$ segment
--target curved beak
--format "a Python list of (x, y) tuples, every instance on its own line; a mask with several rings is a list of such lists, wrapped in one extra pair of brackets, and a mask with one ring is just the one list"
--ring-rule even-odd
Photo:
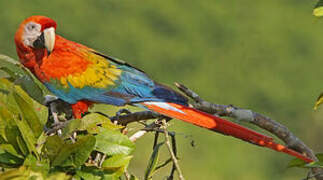
[(43, 31), (44, 39), (44, 45), (48, 52), (48, 55), (53, 51), (55, 43), (55, 29), (53, 27), (49, 27), (51, 28), (48, 28)]

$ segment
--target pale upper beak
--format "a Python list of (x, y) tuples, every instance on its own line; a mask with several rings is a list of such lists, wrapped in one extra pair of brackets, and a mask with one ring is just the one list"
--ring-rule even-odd
[(49, 55), (52, 51), (53, 51), (55, 43), (55, 28), (51, 27), (49, 28), (48, 28), (43, 31), (44, 39), (44, 44), (46, 49), (47, 49)]

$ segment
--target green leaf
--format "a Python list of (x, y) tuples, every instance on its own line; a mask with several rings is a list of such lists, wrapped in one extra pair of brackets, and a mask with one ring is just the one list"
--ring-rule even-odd
[(131, 175), (130, 180), (139, 180), (139, 178), (135, 177), (137, 176)]
[(323, 162), (323, 153), (317, 153), (315, 156), (317, 157), (319, 161)]
[(319, 106), (323, 103), (323, 93), (321, 93), (317, 99), (314, 106), (314, 110), (317, 110)]
[(37, 84), (33, 81), (37, 81), (35, 79), (30, 77), (31, 76), (24, 76), (20, 78), (16, 80), (15, 79), (15, 84), (20, 85), (23, 90), (27, 92), (26, 93), (40, 104), (42, 104), (43, 103), (45, 99), (44, 98), (46, 94), (45, 94), (43, 89), (39, 87), (41, 86)]
[(85, 163), (85, 162), (88, 158), (93, 150), (95, 146), (96, 141), (95, 137), (89, 135), (84, 137), (79, 137), (76, 143), (72, 145), (75, 150), (73, 157), (73, 162), (76, 167), (78, 167)]
[(49, 93), (48, 92), (48, 91), (28, 70), (17, 61), (9, 57), (4, 55), (0, 55), (0, 69), (2, 72), (6, 72), (10, 77), (10, 78), (15, 84), (19, 85), (34, 99), (39, 103), (42, 104), (44, 100), (44, 95)]
[(113, 130), (118, 130), (124, 127), (124, 126), (113, 124), (109, 118), (100, 114), (96, 113), (91, 113), (82, 118), (82, 120), (84, 123), (84, 128), (88, 130), (88, 132), (93, 133), (98, 133), (100, 129), (96, 126), (99, 124), (100, 124), (100, 126), (106, 129)]
[(28, 148), (26, 144), (21, 135), (21, 133), (19, 133), (19, 136), (16, 136), (16, 141), (18, 145), (19, 149), (25, 157), (26, 156), (27, 156), (29, 152), (28, 149)]
[(19, 110), (15, 101), (14, 100), (13, 96), (12, 96), (14, 88), (12, 83), (5, 79), (0, 79), (0, 133), (1, 137), (5, 140), (7, 144), (11, 144), (15, 149), (20, 154), (26, 155), (28, 150), (27, 149), (26, 145), (23, 141), (21, 134), (15, 120), (16, 119), (18, 118)]
[[(5, 115), (7, 115), (7, 117), (7, 118), (12, 119), (12, 117), (9, 117), (16, 114), (19, 113), (19, 110), (16, 103), (12, 97), (12, 93), (14, 90), (13, 86), (14, 86), (11, 82), (6, 79), (0, 79), (0, 107), (3, 107), (5, 108), (7, 112)], [(5, 118), (3, 119), (8, 121), (7, 122), (9, 125), (10, 123), (13, 124), (15, 123), (11, 123), (11, 121)], [(11, 115), (9, 116), (8, 114), (10, 114)], [(4, 108), (0, 108), (2, 109)]]
[(319, 167), (323, 168), (323, 153), (319, 153), (315, 155), (317, 157), (318, 161), (313, 162), (309, 163), (307, 163), (304, 161), (300, 159), (296, 158), (290, 161), (287, 167), (290, 168), (292, 167), (307, 168)]
[(17, 136), (17, 141), (20, 148), (26, 147), (22, 144), (25, 144), (27, 148), (29, 153), (34, 153), (37, 157), (39, 156), (36, 149), (35, 144), (36, 146), (37, 141), (31, 129), (28, 125), (26, 121), (20, 117), (21, 118), (14, 118), (15, 122), (16, 123), (19, 130), (21, 134), (22, 139), (18, 137)]
[(35, 146), (36, 140), (42, 132), (42, 124), (37, 114), (34, 109), (34, 105), (36, 104), (20, 87), (16, 86), (7, 80), (0, 79), (0, 92), (5, 92), (0, 95), (1, 100), (0, 106), (4, 105), (4, 108), (0, 108), (0, 123), (1, 121), (0, 130), (0, 134), (2, 138), (6, 140), (8, 144), (12, 144), (16, 151), (21, 154), (26, 155), (33, 152), (38, 156)]
[(158, 160), (160, 147), (165, 143), (160, 143), (156, 145), (151, 156), (149, 160), (148, 165), (145, 171), (145, 177), (144, 179), (146, 180), (151, 179), (153, 174), (155, 171), (155, 170)]
[(25, 68), (17, 61), (7, 56), (3, 55), (0, 54), (0, 70), (1, 70), (7, 73), (11, 77), (15, 79), (17, 79), (26, 75), (26, 74), (23, 69)]
[(122, 154), (117, 154), (119, 155), (115, 155), (107, 159), (102, 163), (102, 167), (105, 169), (107, 169), (111, 168), (111, 169), (115, 168), (126, 167), (129, 163), (133, 156), (130, 156)]
[(317, 154), (316, 155), (316, 156), (318, 160), (318, 161), (306, 164), (304, 167), (311, 168), (319, 167), (317, 168), (323, 168), (323, 153), (319, 153)]
[(46, 180), (71, 180), (72, 178), (71, 176), (65, 173), (61, 172), (54, 172), (56, 173), (51, 173), (50, 175), (46, 177)]
[[(27, 155), (28, 151), (27, 147), (22, 138), (18, 126), (14, 125), (16, 126), (6, 126), (5, 131), (7, 142), (7, 143), (12, 145), (18, 153), (23, 155)], [(13, 122), (16, 122), (14, 121), (16, 120), (12, 119)]]
[(53, 166), (71, 166), (78, 167), (85, 163), (85, 162), (88, 158), (90, 154), (93, 150), (95, 145), (95, 137), (94, 137), (90, 135), (86, 135), (88, 136), (79, 136), (77, 140), (78, 141), (73, 144), (69, 143), (64, 143), (57, 155), (53, 160), (52, 163)]
[(8, 139), (6, 135), (7, 133), (6, 134), (6, 129), (10, 126), (14, 126), (13, 120), (12, 119), (14, 118), (14, 114), (8, 110), (6, 106), (3, 105), (3, 107), (0, 103), (0, 135), (4, 140), (8, 141)]
[(315, 162), (309, 163), (304, 165), (304, 167), (309, 168), (323, 168), (323, 162), (321, 161), (317, 162)]
[(16, 88), (16, 91), (20, 93), (13, 92), (13, 96), (20, 110), (21, 114), (21, 115), (26, 122), (27, 122), (29, 127), (32, 131), (31, 131), (36, 139), (37, 138), (40, 136), (41, 132), (42, 134), (44, 124), (41, 124), (39, 118), (35, 112), (31, 100), (28, 95), (23, 92), (20, 88)]
[(317, 17), (322, 17), (323, 15), (323, 1), (321, 0), (319, 0), (315, 6), (313, 11), (313, 15)]
[(39, 172), (32, 171), (29, 167), (23, 166), (21, 166), (21, 167), (10, 170), (7, 171), (1, 174), (0, 175), (0, 179), (3, 180), (13, 180), (11, 179), (18, 180), (26, 180), (24, 179), (33, 180), (44, 179), (43, 175)]
[(294, 159), (293, 159), (288, 163), (287, 168), (295, 167), (306, 168), (304, 167), (306, 164), (306, 162), (300, 159), (296, 158)]
[(54, 161), (55, 158), (64, 146), (65, 144), (63, 140), (59, 137), (56, 134), (55, 136), (51, 136), (47, 137), (47, 140), (45, 144), (43, 149), (43, 153), (46, 154), (51, 162)]
[(129, 163), (133, 156), (124, 155), (122, 154), (117, 154), (119, 155), (115, 155), (105, 160), (102, 164), (102, 169), (106, 170), (110, 170), (110, 171), (115, 173), (117, 176), (121, 176), (127, 168), (129, 164)]
[(9, 180), (13, 179), (18, 180), (28, 179), (29, 175), (30, 177), (30, 172), (26, 167), (22, 166), (20, 168), (16, 168), (11, 170), (9, 170), (5, 172), (0, 174), (0, 179), (5, 180)]
[(77, 170), (76, 173), (77, 176), (87, 180), (100, 180), (102, 179), (102, 175), (96, 172), (100, 171), (98, 170), (93, 170), (94, 167), (89, 167), (87, 168), (83, 168), (83, 170)]
[(50, 159), (44, 158), (40, 159), (42, 160), (37, 160), (36, 157), (30, 154), (25, 158), (24, 165), (24, 166), (29, 168), (30, 170), (34, 172), (38, 172), (42, 174), (43, 177), (46, 177), (50, 169), (49, 160)]
[(98, 167), (84, 167), (84, 165), (81, 169), (76, 171), (76, 176), (88, 180), (119, 180), (120, 175), (114, 171), (107, 170), (96, 168)]
[(72, 119), (71, 121), (70, 119), (62, 130), (62, 138), (67, 138), (72, 135), (73, 132), (77, 131), (86, 130), (82, 128), (82, 119)]
[(4, 71), (0, 70), (0, 78), (10, 78), (10, 76)]
[(0, 144), (0, 149), (1, 149), (9, 153), (10, 153), (10, 154), (22, 159), (25, 158), (20, 154), (18, 153), (14, 147), (10, 144)]
[[(77, 131), (83, 131), (85, 130), (91, 134), (95, 134), (99, 133), (101, 127), (105, 128), (106, 129), (115, 130), (123, 128), (123, 126), (113, 124), (110, 120), (110, 119), (102, 115), (95, 113), (91, 113), (80, 119), (75, 119), (68, 121), (68, 123), (62, 131), (62, 137), (66, 138), (72, 134), (72, 132)], [(100, 125), (100, 128), (99, 126), (97, 125)]]
[(9, 166), (17, 167), (23, 163), (23, 159), (18, 157), (19, 156), (16, 156), (12, 154), (1, 148), (0, 149), (0, 165), (3, 166), (7, 166), (11, 167)]
[(101, 131), (96, 137), (95, 135), (96, 141), (95, 150), (99, 151), (108, 155), (109, 156), (118, 154), (122, 154), (129, 155), (133, 151), (135, 146), (133, 142), (130, 141), (128, 137), (116, 130), (112, 130), (101, 128), (100, 132)]
[(5, 130), (7, 125), (7, 120), (12, 119), (12, 117), (13, 115), (7, 110), (5, 106), (2, 106), (0, 103), (0, 135), (1, 139), (4, 139), (2, 140), (7, 141)]
[(38, 154), (41, 154), (43, 147), (44, 146), (46, 142), (48, 137), (44, 131), (38, 139), (37, 138), (37, 143), (35, 144), (36, 148)]

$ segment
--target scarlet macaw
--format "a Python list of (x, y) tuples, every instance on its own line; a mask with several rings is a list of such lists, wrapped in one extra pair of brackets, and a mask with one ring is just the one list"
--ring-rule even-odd
[(101, 103), (122, 106), (127, 104), (144, 107), (169, 117), (175, 118), (199, 126), (252, 143), (257, 145), (266, 147), (277, 151), (286, 153), (308, 162), (314, 161), (301, 154), (282, 145), (275, 143), (272, 138), (261, 134), (229, 121), (200, 111), (192, 108), (188, 107), (187, 100), (184, 96), (168, 87), (158, 83), (149, 78), (143, 71), (115, 58), (100, 53), (83, 45), (68, 40), (60, 36), (55, 34), (56, 26), (56, 22), (48, 17), (40, 16), (31, 16), (22, 22), (15, 35), (15, 42), (18, 55), (22, 64), (30, 70), (51, 92), (64, 101), (71, 104), (75, 118), (81, 118), (83, 112), (87, 112), (89, 105), (96, 103)]

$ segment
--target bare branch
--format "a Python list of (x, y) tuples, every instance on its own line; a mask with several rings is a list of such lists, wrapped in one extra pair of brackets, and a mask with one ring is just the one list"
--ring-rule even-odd
[(165, 142), (169, 151), (173, 162), (175, 167), (176, 167), (177, 173), (178, 171), (178, 176), (180, 180), (184, 180), (185, 179), (183, 175), (177, 160), (177, 158), (173, 150), (169, 139), (169, 135), (167, 129), (167, 123), (165, 119), (162, 120), (163, 126), (161, 128), (163, 129), (165, 136)]
[(118, 121), (118, 124), (125, 125), (127, 125), (129, 123), (136, 122), (144, 120), (155, 119), (159, 117), (161, 117), (162, 116), (158, 114), (151, 111), (142, 111), (138, 112), (130, 113), (129, 114), (110, 117), (111, 121), (114, 122), (114, 121)]
[[(189, 97), (194, 100), (193, 107), (200, 110), (211, 114), (215, 114), (219, 116), (224, 116), (233, 118), (237, 120), (242, 120), (248, 122), (257, 126), (273, 134), (283, 141), (290, 148), (303, 154), (316, 161), (318, 161), (313, 151), (302, 141), (298, 138), (285, 126), (270, 118), (266, 116), (248, 109), (241, 108), (231, 105), (223, 105), (219, 104), (211, 103), (202, 99), (199, 95), (190, 89), (179, 83), (175, 83), (179, 90)], [(117, 114), (116, 116), (110, 117), (111, 121), (123, 125), (127, 125), (128, 123), (137, 122), (153, 119), (158, 119), (163, 117), (162, 115), (149, 111), (144, 111), (131, 113), (131, 112), (123, 110), (122, 112)], [(161, 130), (155, 122), (148, 125), (131, 136), (130, 139), (131, 141), (135, 141), (150, 131), (160, 132), (165, 133), (165, 131)], [(323, 172), (322, 168), (312, 168), (311, 170), (317, 180), (323, 180)], [(65, 110), (63, 111), (66, 115), (71, 113), (65, 109), (66, 106), (63, 106)], [(61, 100), (57, 100), (55, 101), (62, 104)], [(173, 133), (166, 130), (167, 134)], [(58, 130), (55, 127), (53, 131)], [(127, 113), (123, 115), (120, 113)]]
[[(254, 112), (250, 110), (237, 107), (230, 105), (223, 105), (211, 103), (204, 100), (196, 93), (190, 89), (183, 85), (178, 83), (175, 83), (178, 89), (188, 96), (194, 100), (193, 107), (200, 110), (211, 114), (215, 114), (219, 116), (225, 116), (233, 118), (239, 120), (243, 120), (253, 124), (275, 135), (280, 139), (285, 142), (288, 147), (297, 151), (307, 156), (316, 161), (318, 160), (315, 155), (313, 151), (302, 141), (293, 134), (287, 127), (268, 117), (259, 113)], [(313, 174), (315, 174), (315, 178), (318, 180), (323, 180), (323, 168), (312, 168)]]

